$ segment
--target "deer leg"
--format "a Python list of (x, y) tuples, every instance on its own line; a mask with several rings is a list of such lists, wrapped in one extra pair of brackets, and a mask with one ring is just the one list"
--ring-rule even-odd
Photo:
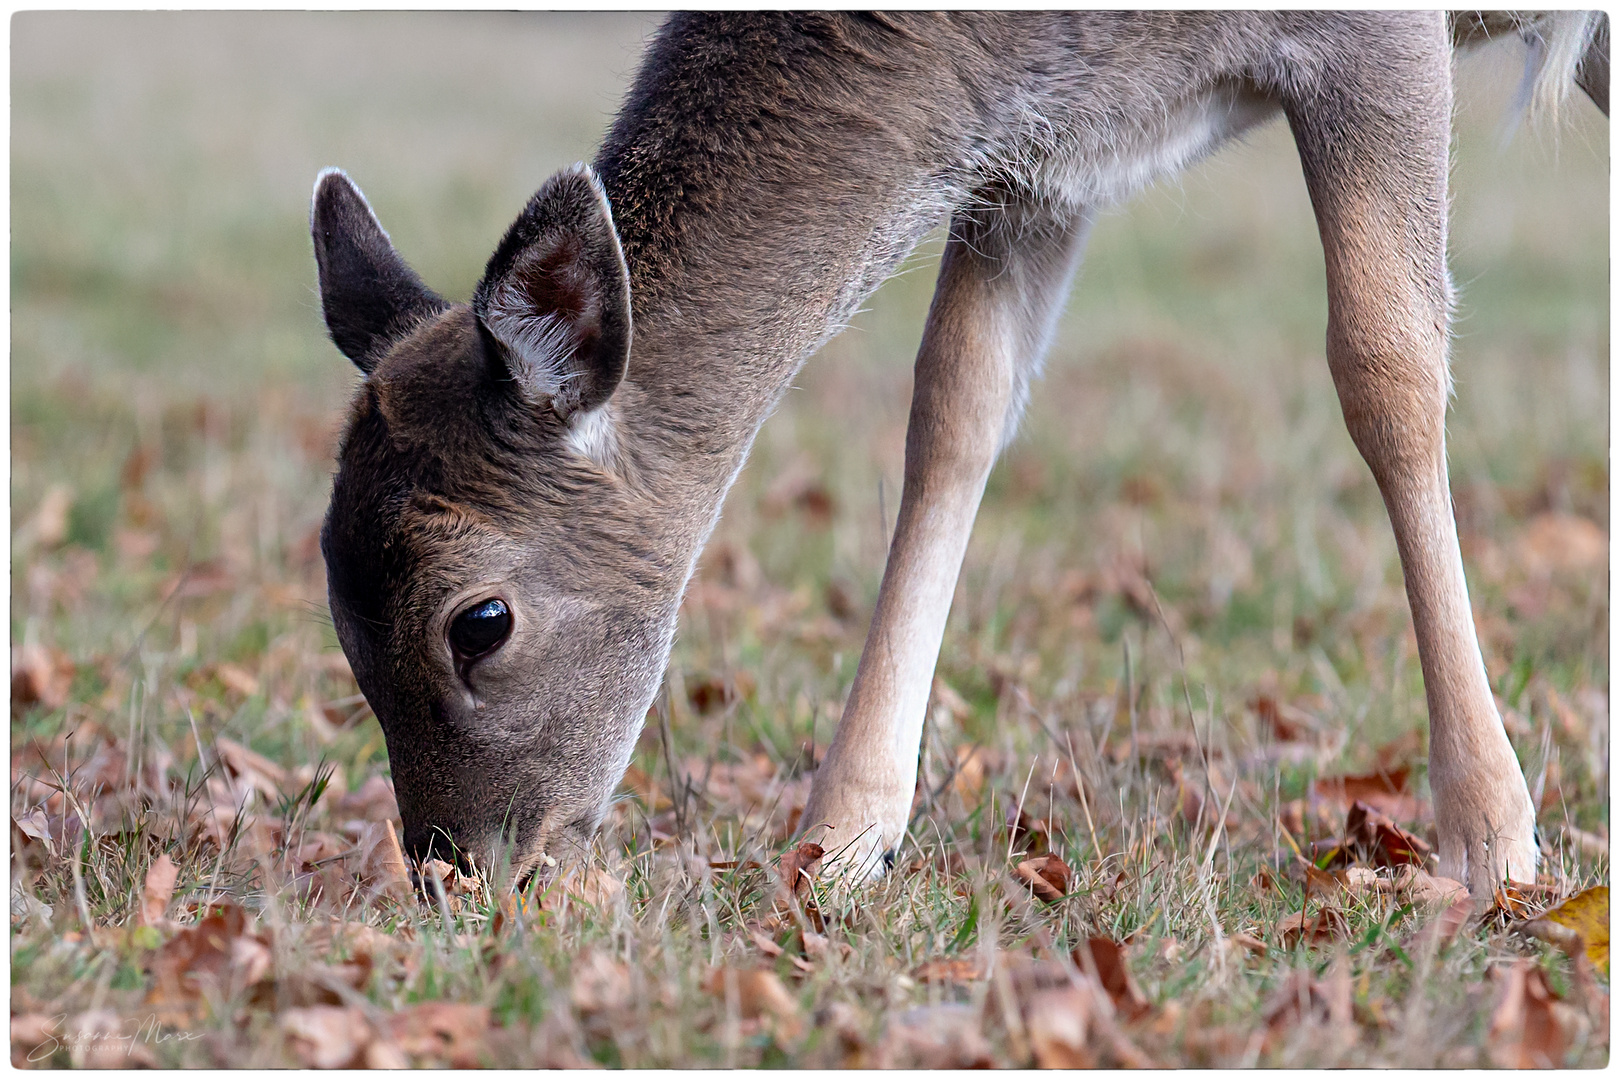
[(1434, 801), (1441, 873), (1465, 882), (1474, 896), (1488, 896), (1503, 879), (1534, 880), (1538, 854), (1534, 812), (1523, 774), (1495, 706), (1473, 624), (1447, 479), (1444, 424), (1448, 394), (1447, 339), (1450, 287), (1445, 261), (1450, 80), (1442, 30), (1430, 41), (1421, 33), (1403, 49), (1380, 50), (1381, 65), (1356, 65), (1327, 75), (1319, 95), (1287, 105), (1324, 245), (1329, 295), (1328, 360), (1350, 434), (1377, 481), (1394, 530), (1421, 660), (1430, 722), (1430, 783)]
[(923, 723), (948, 612), (986, 479), (1001, 447), (1014, 427), (1077, 264), (1087, 221), (1082, 214), (1062, 221), (1018, 204), (987, 213), (961, 214), (954, 218), (918, 357), (908, 429), (901, 505), (871, 628), (841, 721), (819, 769), (803, 820), (805, 836), (825, 846), (832, 861), (861, 877), (879, 874), (905, 834), (911, 812)]

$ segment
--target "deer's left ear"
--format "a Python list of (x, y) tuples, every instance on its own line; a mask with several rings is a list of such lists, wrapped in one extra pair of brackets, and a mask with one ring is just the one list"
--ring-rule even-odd
[(628, 271), (601, 182), (587, 165), (578, 165), (552, 176), (534, 195), (495, 251), (473, 298), (474, 313), (505, 351), (506, 366), (525, 397), (535, 404), (547, 403), (564, 421), (604, 403), (625, 374), (632, 336)]

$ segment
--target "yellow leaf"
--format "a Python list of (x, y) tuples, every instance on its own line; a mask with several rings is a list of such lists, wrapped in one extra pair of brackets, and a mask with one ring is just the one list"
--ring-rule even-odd
[(1581, 892), (1541, 917), (1577, 932), (1583, 940), (1587, 957), (1606, 977), (1609, 971), (1609, 890), (1607, 886), (1598, 886)]

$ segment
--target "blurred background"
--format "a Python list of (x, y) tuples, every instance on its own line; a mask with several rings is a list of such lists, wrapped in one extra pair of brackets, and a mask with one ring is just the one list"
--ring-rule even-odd
[[(307, 234), (307, 199), (318, 169), (339, 164), (363, 187), (397, 246), (436, 291), (465, 300), (501, 232), (547, 174), (594, 153), (658, 18), (639, 14), (22, 13), (12, 18), (11, 425), (13, 736), (50, 736), (77, 721), (184, 749), (189, 722), (288, 763), (339, 760), (351, 787), (387, 766), (380, 731), (366, 715), (330, 631), (317, 541), (338, 424), (357, 375), (324, 337)], [(1127, 669), (1148, 726), (1171, 726), (1184, 693), (1223, 739), (1250, 739), (1263, 718), (1256, 694), (1296, 703), (1351, 766), (1402, 737), (1421, 762), (1423, 699), (1394, 549), (1375, 487), (1345, 433), (1323, 358), (1325, 303), (1321, 250), (1286, 127), (1277, 122), (1102, 221), (1023, 431), (993, 475), (941, 657), (942, 701), (930, 756), (967, 741), (1015, 747), (1034, 729), (1007, 723), (1010, 687), (1066, 723), (1119, 696)], [(1532, 774), (1561, 746), (1570, 820), (1606, 822), (1609, 236), (1608, 123), (1578, 95), (1558, 126), (1504, 133), (1523, 54), (1508, 42), (1458, 61), (1452, 261), (1459, 288), (1450, 441), (1456, 504), (1490, 671)], [(898, 500), (911, 363), (931, 290), (937, 236), (802, 373), (739, 481), (689, 599), (670, 677), (678, 743), (696, 754), (761, 753), (781, 767), (829, 737), (859, 654)]]

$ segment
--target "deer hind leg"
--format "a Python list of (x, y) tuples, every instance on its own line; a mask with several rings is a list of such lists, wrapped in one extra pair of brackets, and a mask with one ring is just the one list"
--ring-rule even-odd
[(824, 845), (836, 863), (859, 877), (879, 874), (906, 832), (912, 807), (923, 722), (950, 604), (987, 476), (1021, 409), (1029, 380), (1037, 370), (1079, 256), (1087, 219), (1082, 215), (1062, 220), (1018, 203), (996, 210), (961, 214), (954, 218), (916, 365), (914, 390), (907, 433), (902, 501), (872, 624), (845, 710), (816, 777), (803, 820), (806, 837)]
[(1381, 56), (1381, 66), (1353, 64), (1327, 77), (1320, 96), (1287, 107), (1324, 244), (1329, 294), (1328, 360), (1350, 434), (1378, 483), (1396, 538), (1424, 676), (1430, 726), (1430, 783), (1434, 800), (1441, 874), (1464, 881), (1475, 896), (1488, 896), (1503, 879), (1534, 880), (1538, 857), (1534, 810), (1521, 769), (1495, 707), (1472, 620), (1447, 479), (1444, 422), (1448, 395), (1447, 340), (1449, 285), (1445, 261), (1450, 82), (1443, 35)]

